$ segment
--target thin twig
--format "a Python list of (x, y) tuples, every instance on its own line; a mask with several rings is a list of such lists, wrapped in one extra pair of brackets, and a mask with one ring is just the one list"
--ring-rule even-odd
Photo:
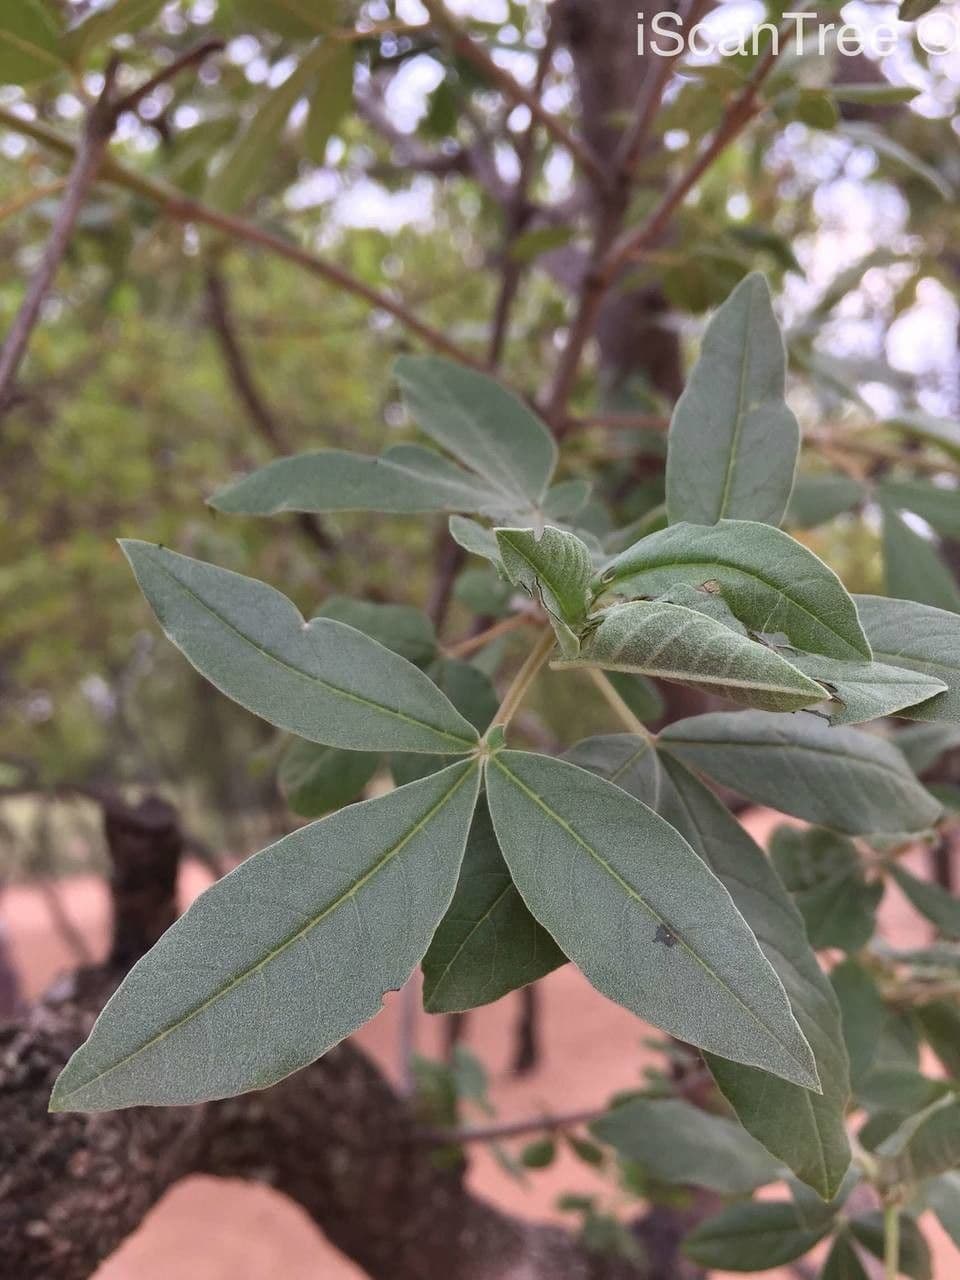
[(68, 247), (78, 218), (89, 191), (95, 180), (114, 127), (114, 117), (110, 101), (116, 72), (116, 63), (110, 63), (100, 96), (89, 110), (58, 211), (40, 263), (29, 284), (22, 303), (0, 352), (0, 415), (9, 404), (17, 372), (27, 349), (32, 332), (38, 321), (45, 300)]
[(531, 651), (505, 694), (500, 707), (491, 724), (490, 729), (508, 726), (522, 703), (530, 686), (548, 659), (555, 645), (555, 636), (550, 627), (545, 627), (538, 642)]
[(520, 1120), (496, 1123), (488, 1125), (453, 1129), (428, 1131), (423, 1136), (423, 1145), (436, 1146), (465, 1145), (475, 1143), (483, 1143), (524, 1136), (533, 1133), (556, 1133), (590, 1124), (609, 1112), (609, 1107), (602, 1107), (552, 1116), (528, 1117)]
[(61, 178), (33, 188), (12, 197), (0, 207), (0, 223), (11, 217), (49, 197), (58, 194), (66, 185), (67, 179)]
[(447, 38), (457, 54), (469, 61), (509, 100), (526, 107), (557, 143), (565, 148), (598, 186), (605, 187), (609, 180), (606, 171), (585, 143), (570, 133), (564, 124), (544, 106), (538, 95), (519, 82), (507, 71), (494, 61), (484, 48), (469, 35), (446, 9), (441, 0), (422, 0), (434, 24)]
[[(228, 289), (222, 274), (213, 264), (207, 267), (205, 280), (207, 311), (211, 329), (217, 341), (231, 385), (255, 429), (276, 456), (287, 456), (292, 452), (281, 425), (270, 410), (257, 384), (239, 339), (233, 319)], [(328, 553), (335, 549), (335, 544), (315, 514), (304, 512), (298, 513), (297, 522), (302, 531), (318, 549)]]
[(126, 112), (136, 112), (141, 103), (157, 88), (177, 76), (181, 71), (199, 65), (214, 53), (222, 51), (225, 47), (225, 42), (221, 39), (208, 39), (187, 50), (126, 95), (118, 100), (113, 108), (114, 123)]
[(629, 733), (642, 737), (650, 744), (656, 743), (655, 737), (630, 708), (603, 671), (597, 668), (585, 668), (586, 672), (601, 695), (620, 720)]
[(518, 614), (502, 620), (476, 635), (467, 638), (444, 649), (445, 656), (452, 658), (466, 658), (502, 636), (510, 634), (524, 626), (533, 624), (534, 619), (524, 614)]

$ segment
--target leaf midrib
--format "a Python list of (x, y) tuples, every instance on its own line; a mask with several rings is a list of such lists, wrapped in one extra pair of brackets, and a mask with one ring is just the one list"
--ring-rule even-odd
[[(476, 742), (455, 735), (400, 711), (387, 707), (361, 695), (343, 689), (320, 677), (296, 668), (282, 658), (265, 648), (243, 633), (236, 625), (214, 608), (163, 564), (153, 560), (153, 565), (162, 572), (178, 587), (208, 613), (255, 651), (293, 675), (311, 684), (315, 684), (336, 695), (364, 706), (380, 714), (391, 716), (407, 724), (426, 730), (452, 742), (458, 743), (468, 751), (474, 748)], [(317, 618), (315, 622), (326, 622), (356, 630), (333, 619)], [(366, 640), (376, 644), (370, 636), (364, 636)]]
[(746, 390), (747, 372), (750, 366), (749, 351), (749, 340), (753, 315), (755, 288), (751, 286), (748, 297), (747, 314), (744, 329), (742, 357), (738, 389), (737, 409), (730, 449), (725, 470), (724, 482), (719, 506), (718, 519), (724, 518), (728, 503), (744, 419), (744, 403)]
[(465, 762), (460, 766), (464, 772), (419, 820), (365, 872), (361, 875), (329, 905), (289, 934), (256, 963), (248, 966), (170, 1025), (164, 1028), (123, 1058), (90, 1078), (76, 1085), (58, 1101), (70, 1099), (82, 1090), (88, 1089), (134, 1060), (192, 1021), (254, 975), (264, 969), (292, 946), (308, 935), (333, 913), (348, 902), (398, 855), (432, 820), (471, 776), (477, 764)]
[[(781, 1049), (800, 1069), (810, 1075), (809, 1070), (766, 1024), (697, 952), (675, 928), (634, 888), (621, 876), (611, 864), (562, 817), (549, 806), (546, 801), (507, 768), (498, 755), (492, 755), (491, 761), (509, 780), (575, 840), (626, 892), (640, 904), (655, 921), (667, 928), (693, 960), (716, 982)], [(729, 892), (721, 885), (728, 896)]]

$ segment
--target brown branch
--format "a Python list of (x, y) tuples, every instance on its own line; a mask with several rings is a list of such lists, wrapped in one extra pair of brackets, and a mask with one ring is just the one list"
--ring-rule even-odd
[[(205, 284), (208, 319), (222, 356), (225, 369), (234, 392), (244, 407), (254, 428), (276, 456), (287, 456), (292, 452), (282, 427), (270, 410), (256, 382), (236, 331), (226, 282), (217, 267), (209, 264), (205, 276)], [(317, 548), (328, 553), (335, 549), (335, 544), (317, 517), (309, 512), (297, 515), (297, 525)]]
[(425, 1133), (419, 1140), (423, 1145), (437, 1147), (466, 1145), (499, 1141), (505, 1139), (522, 1137), (537, 1133), (557, 1133), (591, 1124), (609, 1112), (609, 1106), (553, 1115), (530, 1116), (517, 1120), (446, 1130), (440, 1129)]
[(113, 108), (114, 123), (126, 112), (136, 112), (142, 102), (157, 88), (177, 76), (181, 71), (199, 65), (214, 53), (222, 51), (225, 47), (225, 42), (220, 39), (208, 39), (186, 51), (141, 84), (128, 94), (118, 100)]
[(78, 217), (99, 170), (115, 125), (115, 115), (110, 101), (116, 73), (116, 62), (110, 61), (100, 96), (88, 111), (61, 202), (42, 259), (29, 284), (22, 303), (0, 351), (0, 416), (9, 405), (17, 372), (27, 349), (32, 332), (38, 322), (43, 305), (61, 263), (67, 251)]
[(433, 23), (442, 32), (458, 55), (471, 62), (509, 101), (526, 107), (557, 143), (566, 149), (597, 185), (603, 187), (608, 185), (608, 175), (587, 145), (571, 133), (560, 120), (543, 106), (538, 94), (530, 90), (494, 61), (484, 48), (470, 37), (447, 10), (441, 0), (424, 0), (424, 4), (430, 15)]

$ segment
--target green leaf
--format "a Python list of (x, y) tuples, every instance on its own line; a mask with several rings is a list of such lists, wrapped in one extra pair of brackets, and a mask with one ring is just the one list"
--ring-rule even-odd
[(608, 679), (631, 711), (643, 722), (651, 722), (661, 719), (665, 713), (665, 702), (657, 686), (642, 676), (611, 671), (608, 675)]
[(807, 941), (802, 920), (766, 856), (721, 801), (680, 763), (666, 756), (661, 760), (647, 741), (627, 734), (587, 739), (567, 754), (570, 761), (599, 773), (655, 809), (678, 830), (726, 888), (783, 983), (799, 1026), (813, 1050), (824, 1094), (818, 1095), (749, 1067), (707, 1054), (709, 1069), (746, 1129), (825, 1199), (835, 1194), (851, 1162), (844, 1117), (849, 1099), (848, 1067), (840, 1030), (840, 1014), (834, 994)]
[(324, 163), (328, 142), (350, 112), (353, 104), (354, 48), (353, 43), (327, 41), (314, 63), (315, 82), (310, 95), (310, 103), (304, 131), (305, 150), (309, 158), (319, 165)]
[[(830, 95), (836, 102), (869, 105), (893, 105), (913, 101), (922, 91), (913, 85), (897, 85), (886, 81), (866, 84), (844, 83), (831, 84), (828, 88)], [(922, 0), (932, 5), (940, 0)]]
[(564, 654), (571, 657), (579, 651), (578, 635), (586, 618), (590, 582), (594, 571), (589, 548), (574, 534), (547, 526), (540, 536), (528, 529), (496, 529), (496, 539), (505, 574), (512, 584), (519, 586), (540, 603), (550, 617)]
[(455, 515), (450, 517), (449, 524), (450, 535), (457, 544), (469, 553), (489, 560), (500, 571), (502, 564), (496, 534), (491, 530), (471, 519)]
[(516, 237), (509, 246), (508, 255), (514, 262), (528, 263), (533, 261), (542, 254), (562, 247), (575, 238), (576, 233), (575, 228), (562, 226), (544, 226), (528, 231)]
[(923, 518), (940, 534), (949, 538), (960, 538), (960, 491), (954, 488), (939, 487), (932, 484), (919, 481), (895, 481), (887, 480), (878, 486), (878, 494), (884, 506), (895, 509), (903, 509), (913, 512)]
[(851, 728), (832, 728), (813, 716), (772, 715), (747, 711), (711, 713), (674, 723), (662, 731), (661, 747), (691, 766), (750, 799), (805, 820), (851, 834), (902, 833), (927, 829), (937, 821), (941, 807), (918, 782), (895, 747), (873, 735)]
[(59, 34), (50, 10), (39, 0), (16, 0), (4, 5), (0, 15), (0, 83), (23, 85), (45, 78), (64, 69), (64, 63), (59, 50)]
[(238, 210), (263, 182), (277, 151), (283, 129), (294, 107), (308, 92), (329, 53), (328, 46), (322, 44), (305, 53), (287, 78), (263, 97), (254, 113), (242, 127), (236, 139), (221, 158), (217, 168), (207, 185), (205, 195), (206, 201), (215, 207), (230, 212)]
[(63, 49), (70, 62), (81, 67), (90, 51), (107, 44), (118, 35), (134, 35), (154, 21), (167, 0), (116, 0), (112, 5), (92, 10), (80, 21), (71, 26), (63, 38)]
[(331, 449), (280, 459), (218, 491), (208, 502), (216, 509), (227, 513), (264, 516), (290, 512), (374, 511), (403, 514), (443, 511), (469, 512), (494, 516), (507, 514), (502, 496), (488, 488), (475, 477), (432, 450), (415, 445), (392, 446), (377, 458)]
[(544, 515), (548, 521), (558, 522), (570, 520), (580, 514), (590, 501), (593, 487), (591, 482), (582, 478), (575, 478), (552, 485), (547, 494), (543, 505)]
[(697, 1226), (686, 1239), (683, 1252), (695, 1262), (706, 1268), (728, 1271), (752, 1272), (772, 1269), (802, 1256), (830, 1231), (831, 1221), (808, 1223), (797, 1205), (785, 1202), (751, 1203), (732, 1206)]
[(856, 847), (847, 837), (822, 828), (799, 829), (781, 826), (774, 834), (770, 852), (775, 867), (794, 899), (804, 919), (810, 944), (816, 949), (836, 947), (849, 952), (857, 951), (869, 941), (875, 929), (875, 912), (883, 891), (881, 883), (867, 884)]
[(934, 167), (889, 135), (865, 122), (843, 121), (837, 127), (837, 132), (860, 146), (867, 146), (873, 150), (881, 162), (886, 162), (896, 171), (902, 171), (922, 182), (947, 202), (955, 199), (952, 184)]
[(917, 20), (936, 7), (940, 0), (901, 0), (898, 16), (900, 21), (908, 22)]
[(897, 417), (882, 424), (886, 428), (896, 429), (940, 448), (953, 456), (960, 457), (960, 425), (952, 421), (935, 417), (930, 414), (918, 411), (901, 414)]
[(865, 968), (856, 961), (848, 958), (832, 970), (830, 978), (840, 1006), (844, 1040), (850, 1060), (851, 1075), (858, 1097), (861, 1097), (860, 1087), (876, 1065), (877, 1050), (885, 1018), (885, 1009), (876, 984)]
[(870, 1280), (847, 1233), (843, 1232), (837, 1235), (820, 1275), (820, 1280)]
[(636, 1014), (684, 1040), (819, 1090), (812, 1053), (793, 1017), (782, 986), (724, 888), (672, 827), (622, 790), (571, 764), (528, 753), (504, 751), (491, 758), (487, 772), (488, 799), (497, 836), (514, 881), (530, 910), (599, 991)]
[(247, 20), (289, 39), (298, 40), (324, 33), (336, 23), (340, 6), (338, 0), (233, 0), (239, 15)]
[(58, 1079), (51, 1101), (51, 1109), (96, 1111), (143, 1104), (182, 1105), (267, 1087), (320, 1056), (379, 1011), (385, 992), (399, 989), (422, 957), (453, 894), (479, 786), (479, 771), (475, 762), (460, 762), (438, 775), (345, 810), (298, 831), (245, 862), (201, 896), (128, 975)]
[(485, 1005), (540, 978), (567, 961), (551, 937), (529, 913), (511, 879), (498, 845), (485, 801), (476, 810), (456, 893), (423, 961), (423, 1007), (430, 1013), (456, 1012)]
[(890, 864), (889, 873), (915, 909), (932, 922), (945, 937), (960, 941), (960, 899), (936, 884), (917, 878), (900, 865)]
[(684, 1101), (638, 1098), (616, 1107), (591, 1125), (595, 1137), (611, 1146), (625, 1159), (639, 1163), (647, 1174), (662, 1183), (702, 1186), (724, 1195), (738, 1195), (748, 1193), (778, 1177), (780, 1165), (739, 1124), (724, 1117), (711, 1114)]
[(933, 607), (960, 612), (960, 590), (951, 572), (929, 540), (914, 531), (893, 511), (885, 508), (883, 519), (883, 548), (886, 590), (891, 597), (911, 599)]
[[(927, 1078), (912, 1068), (899, 1066), (874, 1066), (864, 1077), (858, 1088), (858, 1100), (868, 1111), (883, 1113), (890, 1116), (907, 1118), (925, 1110), (952, 1091), (948, 1082)], [(869, 1047), (872, 1057), (876, 1058), (879, 1035)], [(869, 1002), (880, 1002), (875, 987)], [(863, 1046), (865, 1056), (868, 1047), (865, 1036)], [(836, 969), (832, 977), (836, 977)]]
[(790, 650), (785, 655), (795, 667), (828, 688), (832, 699), (828, 708), (830, 723), (834, 725), (854, 725), (889, 716), (945, 691), (947, 686), (935, 677), (878, 662), (851, 662)]
[(920, 1115), (911, 1117), (902, 1125), (900, 1130), (879, 1146), (877, 1154), (883, 1158), (893, 1179), (909, 1186), (960, 1168), (960, 1102), (946, 1095), (930, 1104)]
[(960, 1249), (960, 1173), (948, 1173), (937, 1178), (929, 1183), (925, 1189), (927, 1201), (933, 1210), (942, 1226), (956, 1245)]
[(912, 724), (898, 731), (893, 740), (917, 775), (921, 776), (934, 766), (944, 755), (960, 748), (960, 724), (930, 722)]
[(142, 542), (124, 541), (122, 545), (143, 591), (167, 635), (195, 667), (222, 692), (268, 722), (312, 741), (353, 750), (396, 750), (451, 754), (466, 754), (477, 744), (477, 733), (422, 671), (355, 629), (330, 619), (316, 618), (307, 623), (286, 596), (261, 582)]
[(330, 619), (352, 627), (418, 666), (426, 665), (436, 657), (437, 643), (435, 628), (429, 617), (419, 609), (410, 606), (376, 603), (333, 594), (326, 599), (314, 617)]
[(601, 615), (600, 625), (586, 634), (581, 643), (579, 656), (555, 666), (590, 667), (641, 674), (697, 687), (744, 704), (770, 710), (795, 710), (822, 702), (827, 692), (771, 649), (696, 611), (654, 600), (614, 606)]
[(790, 528), (809, 529), (827, 522), (857, 507), (866, 497), (866, 491), (863, 486), (848, 477), (840, 475), (798, 475), (784, 520), (785, 525)]
[(872, 596), (856, 596), (856, 605), (878, 660), (921, 672), (947, 684), (947, 691), (901, 712), (905, 718), (920, 721), (945, 721), (960, 722), (960, 617), (953, 613), (908, 601)]
[[(476, 666), (456, 659), (440, 658), (428, 668), (427, 674), (460, 714), (480, 732), (485, 731), (495, 717), (499, 704), (497, 693), (487, 675)], [(392, 756), (391, 768), (398, 785), (424, 777), (453, 762), (454, 757), (447, 755), (402, 754), (397, 753)]]
[(783, 633), (799, 649), (845, 659), (872, 656), (854, 604), (837, 576), (813, 553), (781, 531), (757, 522), (724, 520), (712, 528), (680, 523), (647, 537), (615, 558), (599, 578), (599, 586), (620, 595), (656, 596), (679, 584), (699, 586), (715, 582), (724, 600), (739, 620), (756, 632)]
[(526, 1168), (538, 1170), (549, 1167), (554, 1161), (557, 1153), (555, 1140), (551, 1138), (543, 1138), (527, 1144), (523, 1149), (520, 1155), (520, 1163)]
[[(899, 1217), (900, 1235), (900, 1252), (898, 1274), (907, 1276), (914, 1280), (932, 1280), (932, 1269), (929, 1248), (914, 1219), (906, 1213), (901, 1213)], [(882, 1211), (876, 1211), (853, 1219), (850, 1223), (850, 1229), (860, 1244), (876, 1257), (884, 1259), (884, 1224)]]
[(785, 402), (786, 355), (766, 278), (755, 272), (742, 281), (712, 318), (704, 337), (701, 354), (672, 416), (666, 476), (668, 513), (671, 525), (683, 521), (710, 526), (725, 518), (780, 524), (791, 496), (800, 444), (799, 422)]
[(949, 1075), (960, 1078), (960, 1012), (955, 1003), (941, 1000), (920, 1005), (913, 1011), (922, 1035), (942, 1063)]
[(313, 818), (328, 813), (356, 800), (376, 771), (380, 758), (377, 753), (347, 751), (299, 740), (293, 742), (281, 761), (278, 780), (290, 808), (300, 816)]
[(518, 398), (493, 379), (443, 358), (431, 357), (401, 357), (394, 368), (409, 412), (423, 431), (512, 502), (517, 513), (542, 503), (556, 464), (557, 450), (554, 440), (542, 423)]

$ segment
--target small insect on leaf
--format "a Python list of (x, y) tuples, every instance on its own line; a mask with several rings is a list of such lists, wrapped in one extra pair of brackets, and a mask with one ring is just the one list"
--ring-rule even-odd
[(677, 943), (677, 938), (665, 925), (661, 924), (656, 930), (654, 937), (654, 941), (663, 945), (669, 949), (673, 948)]

